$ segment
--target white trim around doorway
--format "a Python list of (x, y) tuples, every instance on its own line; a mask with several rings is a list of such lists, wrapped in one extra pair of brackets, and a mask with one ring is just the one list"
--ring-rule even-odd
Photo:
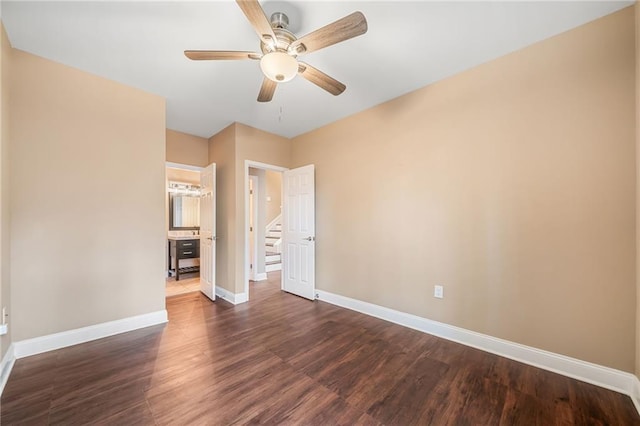
[[(258, 208), (256, 205), (256, 199), (258, 198), (259, 186), (259, 180), (258, 176), (249, 175), (249, 183), (252, 184), (253, 196), (253, 200), (252, 202), (251, 187), (249, 198), (250, 202), (249, 207), (249, 213), (250, 219), (249, 228), (251, 227), (251, 223), (253, 221), (254, 227), (253, 231), (249, 230), (249, 261), (250, 265), (249, 272), (249, 280), (258, 281), (258, 275), (265, 275), (262, 279), (266, 279), (266, 275), (266, 274), (257, 274), (257, 261), (258, 257), (257, 240)], [(251, 218), (251, 204), (253, 204), (253, 218)], [(253, 233), (253, 245), (251, 236)]]
[(171, 168), (187, 170), (194, 171), (202, 172), (205, 168), (205, 167), (196, 166), (178, 163), (170, 162), (166, 161), (168, 162), (165, 162), (166, 167)]

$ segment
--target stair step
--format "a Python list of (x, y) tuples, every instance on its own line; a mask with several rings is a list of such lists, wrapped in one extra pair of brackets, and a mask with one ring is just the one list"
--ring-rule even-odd
[(265, 272), (270, 272), (282, 270), (282, 264), (280, 263), (272, 265), (265, 265)]
[(272, 265), (281, 264), (281, 261), (280, 260), (276, 260), (278, 261), (265, 262), (266, 267), (267, 266)]
[(280, 253), (268, 251), (266, 251), (265, 254), (267, 256), (279, 256), (280, 254)]

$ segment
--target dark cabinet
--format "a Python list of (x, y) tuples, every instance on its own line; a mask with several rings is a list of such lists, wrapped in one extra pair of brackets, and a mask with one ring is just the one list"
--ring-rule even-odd
[[(199, 243), (199, 239), (169, 239), (168, 260), (169, 272), (176, 276), (176, 280), (180, 280), (180, 274), (195, 272), (199, 272), (199, 266), (180, 267), (180, 259), (188, 259), (199, 258), (199, 249), (200, 251)], [(173, 269), (172, 267), (172, 258), (175, 262)]]

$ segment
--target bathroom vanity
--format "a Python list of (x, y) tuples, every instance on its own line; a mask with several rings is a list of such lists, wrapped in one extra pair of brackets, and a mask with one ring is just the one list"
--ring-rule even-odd
[(169, 272), (173, 274), (178, 282), (180, 278), (180, 274), (196, 272), (199, 272), (199, 266), (180, 267), (180, 260), (185, 259), (198, 259), (200, 246), (199, 236), (184, 236), (180, 237), (169, 237), (168, 252), (168, 258)]

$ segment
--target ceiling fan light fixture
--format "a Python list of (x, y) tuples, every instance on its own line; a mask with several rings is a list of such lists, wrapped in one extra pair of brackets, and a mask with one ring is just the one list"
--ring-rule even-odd
[(260, 60), (260, 66), (264, 76), (257, 99), (258, 102), (271, 102), (278, 83), (291, 81), (298, 73), (303, 78), (335, 96), (340, 95), (347, 88), (344, 84), (315, 68), (297, 59), (300, 55), (313, 52), (359, 36), (367, 32), (368, 26), (365, 16), (361, 12), (357, 11), (301, 37), (297, 38), (288, 28), (289, 20), (285, 13), (279, 12), (272, 14), (270, 22), (258, 0), (235, 0), (260, 39), (260, 52), (208, 50), (185, 50), (184, 55), (191, 60), (238, 60), (245, 59)]
[(296, 75), (298, 71), (298, 61), (292, 56), (284, 52), (277, 51), (265, 54), (260, 61), (260, 66), (263, 73), (268, 79), (278, 83), (286, 82), (292, 80)]

